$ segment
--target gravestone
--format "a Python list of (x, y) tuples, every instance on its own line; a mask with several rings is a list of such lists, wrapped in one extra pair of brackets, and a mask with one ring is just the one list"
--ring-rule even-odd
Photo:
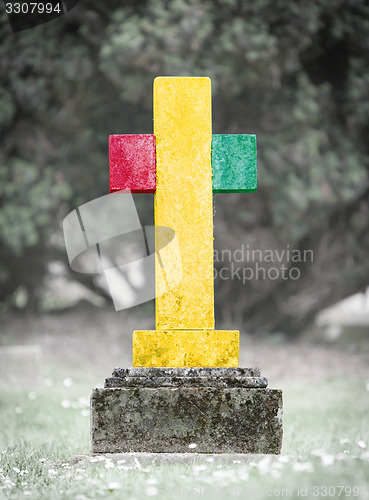
[(213, 192), (252, 192), (256, 190), (256, 137), (252, 135), (212, 135), (210, 79), (194, 77), (157, 77), (154, 82), (154, 135), (110, 135), (110, 192), (129, 189), (133, 192), (155, 193), (155, 226), (173, 228), (178, 241), (183, 275), (179, 284), (163, 293), (168, 281), (168, 273), (175, 272), (177, 253), (165, 257), (165, 270), (159, 253), (165, 246), (166, 233), (156, 233), (156, 329), (133, 332), (133, 368), (115, 368), (112, 377), (106, 379), (104, 389), (94, 389), (91, 398), (91, 425), (92, 451), (98, 453), (133, 452), (280, 453), (282, 441), (282, 391), (267, 388), (267, 381), (257, 368), (238, 368), (239, 344), (239, 331), (215, 330), (213, 271)]

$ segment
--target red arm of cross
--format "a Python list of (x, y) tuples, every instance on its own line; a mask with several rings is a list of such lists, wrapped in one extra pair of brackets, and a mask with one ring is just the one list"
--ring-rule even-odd
[(109, 135), (109, 159), (110, 181), (110, 192), (128, 189), (134, 193), (154, 193), (156, 189), (156, 159), (155, 136), (151, 134), (141, 134), (137, 135)]

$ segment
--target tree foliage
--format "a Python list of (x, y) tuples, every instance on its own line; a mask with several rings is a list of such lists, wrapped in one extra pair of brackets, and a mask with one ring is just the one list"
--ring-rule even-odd
[[(314, 263), (285, 263), (300, 268), (300, 280), (216, 280), (217, 318), (228, 327), (239, 321), (249, 331), (281, 330), (293, 333), (307, 324), (319, 309), (367, 285), (369, 278), (368, 254), (369, 134), (369, 8), (364, 0), (311, 0), (304, 2), (261, 0), (250, 2), (239, 0), (195, 0), (107, 1), (102, 5), (86, 0), (62, 18), (34, 29), (12, 35), (3, 15), (1, 23), (1, 58), (0, 125), (1, 129), (0, 300), (6, 300), (22, 282), (35, 298), (50, 259), (61, 258), (51, 236), (58, 230), (57, 222), (68, 209), (107, 192), (107, 143), (109, 133), (151, 133), (152, 81), (156, 75), (207, 75), (213, 79), (213, 133), (258, 133), (259, 190), (255, 195), (215, 195), (215, 248), (237, 249), (242, 245), (257, 248), (314, 250)], [(30, 273), (30, 255), (34, 272)]]

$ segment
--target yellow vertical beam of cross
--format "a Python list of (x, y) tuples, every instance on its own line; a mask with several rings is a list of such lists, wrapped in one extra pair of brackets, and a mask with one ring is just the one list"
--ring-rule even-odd
[[(163, 272), (156, 273), (156, 331), (135, 331), (133, 338), (133, 366), (238, 366), (239, 331), (214, 331), (213, 241), (213, 215), (211, 149), (212, 134), (211, 111), (211, 84), (209, 78), (183, 77), (159, 77), (154, 80), (154, 132), (156, 139), (156, 171), (155, 226), (167, 226), (175, 230), (180, 249), (183, 277), (179, 285), (160, 296), (160, 291), (165, 287)], [(160, 245), (160, 232), (156, 242), (157, 248), (166, 245)], [(157, 271), (161, 264), (156, 261)]]
[[(156, 299), (156, 329), (214, 329), (213, 250), (213, 216), (211, 150), (212, 131), (211, 114), (211, 86), (209, 78), (157, 78), (154, 83), (154, 134), (156, 138), (156, 151), (157, 183), (155, 197), (155, 225), (173, 227), (180, 245), (183, 277), (179, 286)], [(156, 286), (161, 287), (160, 281)]]

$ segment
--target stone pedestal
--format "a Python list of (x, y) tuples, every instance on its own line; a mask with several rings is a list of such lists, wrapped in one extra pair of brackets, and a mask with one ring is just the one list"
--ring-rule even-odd
[(267, 380), (260, 376), (260, 369), (247, 368), (137, 368), (115, 369), (111, 378), (106, 379), (104, 389), (94, 389), (91, 398), (91, 424), (92, 452), (97, 453), (141, 452), (168, 453), (187, 453), (192, 451), (199, 453), (280, 453), (282, 442), (282, 390), (267, 389)]

